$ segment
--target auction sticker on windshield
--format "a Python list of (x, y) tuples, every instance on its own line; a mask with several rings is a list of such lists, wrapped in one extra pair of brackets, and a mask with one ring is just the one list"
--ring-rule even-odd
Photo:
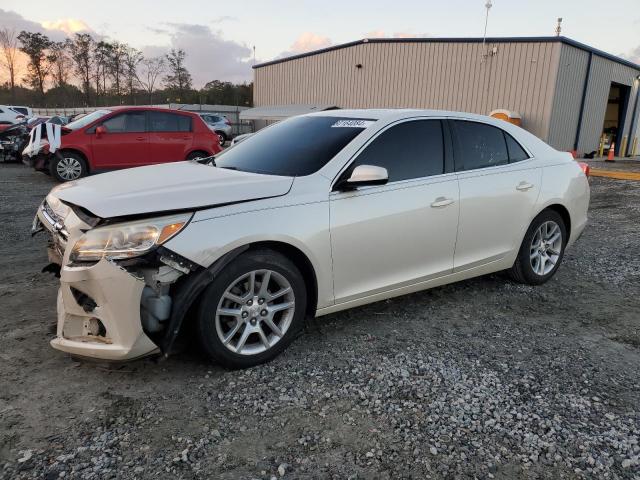
[(344, 120), (339, 120), (334, 123), (331, 128), (366, 128), (375, 122), (373, 120), (357, 119), (347, 119), (349, 120), (342, 119)]

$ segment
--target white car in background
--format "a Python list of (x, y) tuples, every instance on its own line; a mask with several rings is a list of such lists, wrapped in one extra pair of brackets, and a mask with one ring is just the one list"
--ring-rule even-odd
[(587, 177), (569, 153), (558, 152), (528, 132), (506, 122), (472, 114), (421, 110), (338, 110), (290, 118), (261, 131), (215, 157), (215, 163), (181, 162), (127, 170), (87, 178), (55, 187), (38, 210), (34, 231), (46, 228), (51, 234), (49, 256), (60, 268), (57, 335), (51, 345), (74, 355), (110, 360), (127, 360), (159, 352), (169, 354), (184, 323), (192, 321), (202, 346), (213, 359), (230, 368), (247, 367), (270, 360), (292, 342), (308, 318), (506, 269), (516, 281), (537, 285), (548, 281), (557, 271), (566, 248), (576, 241), (585, 227), (590, 194)]
[(4, 105), (0, 105), (0, 121), (4, 122), (8, 122), (15, 123), (20, 119), (26, 118), (26, 115), (24, 113), (14, 110), (12, 107)]

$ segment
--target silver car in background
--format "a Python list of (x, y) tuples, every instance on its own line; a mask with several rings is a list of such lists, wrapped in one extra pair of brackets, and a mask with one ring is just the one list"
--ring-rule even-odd
[(517, 282), (535, 285), (548, 281), (558, 270), (566, 248), (576, 241), (586, 225), (590, 193), (586, 174), (568, 153), (559, 152), (521, 128), (497, 119), (464, 113), (416, 110), (340, 110), (293, 117), (274, 125), (215, 156), (215, 162), (177, 162), (93, 176), (55, 187), (40, 206), (32, 229), (50, 231), (49, 259), (60, 268), (57, 335), (51, 342), (55, 348), (75, 355), (110, 360), (127, 360), (159, 352), (168, 356), (182, 327), (189, 321), (205, 351), (216, 361), (230, 368), (250, 367), (274, 358), (296, 338), (306, 319), (506, 269)]
[(228, 140), (232, 140), (233, 136), (233, 130), (229, 120), (222, 115), (210, 113), (201, 113), (199, 114), (207, 126), (216, 133), (217, 133), (220, 139), (220, 145), (223, 146)]

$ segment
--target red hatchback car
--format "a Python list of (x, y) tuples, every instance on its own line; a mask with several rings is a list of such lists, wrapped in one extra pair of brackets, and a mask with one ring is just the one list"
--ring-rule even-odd
[(161, 108), (139, 107), (117, 107), (97, 110), (63, 127), (61, 146), (56, 155), (49, 155), (33, 164), (36, 169), (47, 171), (59, 181), (67, 181), (76, 179), (88, 174), (102, 171), (193, 159), (213, 155), (221, 151), (218, 136), (208, 128), (201, 118), (194, 113)]

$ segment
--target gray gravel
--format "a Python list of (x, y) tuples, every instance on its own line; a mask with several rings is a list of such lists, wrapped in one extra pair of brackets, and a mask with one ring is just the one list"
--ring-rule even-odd
[(46, 262), (42, 239), (29, 239), (28, 227), (36, 205), (52, 184), (47, 178), (19, 166), (0, 165), (2, 279), (0, 283), (0, 362), (0, 478), (75, 478), (82, 479), (183, 478), (260, 479), (391, 478), (532, 478), (640, 478), (640, 276), (640, 183), (593, 179), (591, 223), (579, 243), (569, 251), (556, 279), (541, 287), (521, 286), (496, 274), (316, 319), (286, 353), (270, 364), (241, 372), (227, 372), (208, 362), (194, 349), (159, 363), (149, 359), (118, 367), (75, 362), (47, 346), (55, 311), (55, 280), (37, 272)]

